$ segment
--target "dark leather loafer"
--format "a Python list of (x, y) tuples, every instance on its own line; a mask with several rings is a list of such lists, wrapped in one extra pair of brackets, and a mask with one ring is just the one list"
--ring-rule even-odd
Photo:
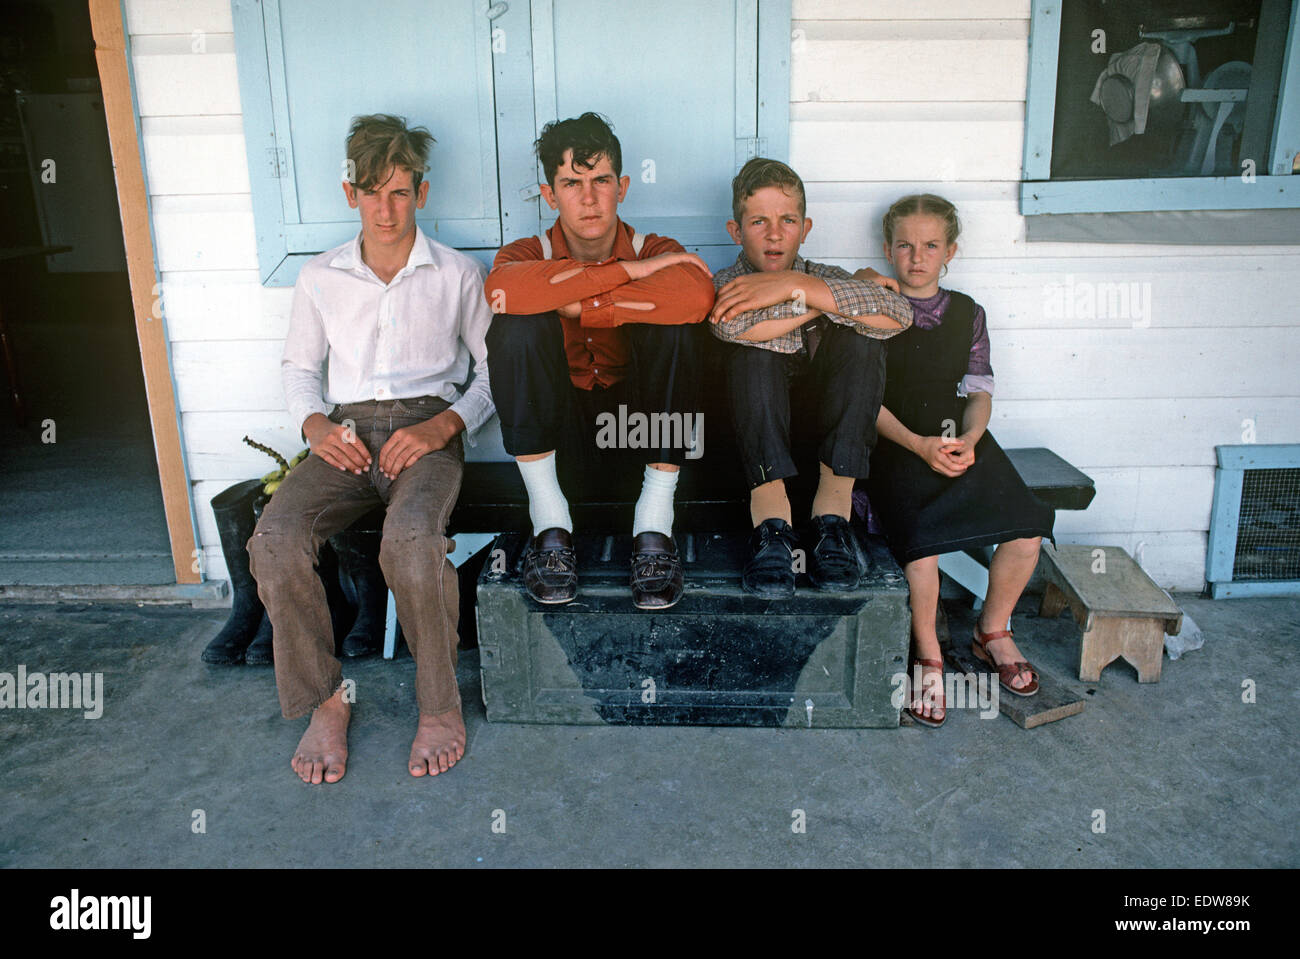
[(750, 542), (751, 557), (742, 573), (742, 589), (767, 600), (789, 599), (795, 593), (795, 579), (793, 551), (797, 544), (793, 528), (782, 519), (775, 518), (766, 520), (753, 530)]
[(578, 580), (576, 555), (572, 547), (571, 533), (561, 528), (547, 528), (533, 538), (523, 562), (523, 574), (525, 587), (530, 596), (540, 604), (566, 604), (575, 598)]
[(634, 537), (632, 550), (630, 582), (634, 604), (638, 609), (655, 610), (667, 609), (679, 602), (684, 590), (684, 580), (681, 562), (674, 543), (670, 537), (658, 532), (643, 532)]
[(809, 558), (809, 577), (820, 590), (837, 592), (848, 591), (857, 587), (862, 573), (856, 538), (848, 521), (835, 514), (812, 517), (810, 538), (813, 543)]

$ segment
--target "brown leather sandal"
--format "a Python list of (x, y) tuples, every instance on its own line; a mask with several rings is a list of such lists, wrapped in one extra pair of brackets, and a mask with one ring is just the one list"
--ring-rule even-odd
[[(1037, 693), (1039, 688), (1039, 675), (1029, 662), (1021, 661), (1010, 663), (998, 664), (992, 654), (986, 648), (986, 643), (1002, 638), (1013, 638), (1013, 631), (1008, 629), (989, 633), (981, 633), (977, 622), (974, 627), (974, 636), (972, 646), (972, 652), (975, 657), (990, 666), (998, 673), (1001, 687), (1018, 696), (1031, 696)], [(1031, 674), (1031, 682), (1020, 688), (1016, 688), (1009, 682), (1025, 670)]]
[[(924, 669), (922, 673), (922, 690), (911, 690), (913, 695), (909, 697), (909, 705), (904, 709), (916, 722), (931, 728), (939, 728), (946, 720), (946, 703), (943, 680), (943, 662), (939, 660), (913, 658), (909, 664), (909, 688), (915, 673), (915, 665), (940, 669), (940, 679), (938, 686), (939, 696), (931, 702), (931, 713), (942, 708), (942, 716), (938, 720), (925, 716), (922, 712), (912, 709), (911, 703), (918, 701), (918, 697), (923, 697), (927, 685), (924, 681)], [(919, 698), (919, 702), (924, 702), (924, 698)]]

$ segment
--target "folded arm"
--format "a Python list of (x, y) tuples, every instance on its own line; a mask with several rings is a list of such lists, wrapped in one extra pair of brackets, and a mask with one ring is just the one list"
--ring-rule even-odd
[[(831, 321), (857, 328), (863, 334), (879, 338), (890, 337), (912, 325), (911, 305), (900, 295), (866, 280), (855, 278), (842, 269), (808, 262), (809, 272), (783, 271), (758, 272), (736, 275), (721, 283), (711, 318), (715, 324), (714, 333), (723, 339), (754, 339), (744, 334), (761, 324), (764, 331), (778, 328), (772, 323), (802, 317), (802, 322), (784, 326), (783, 333), (808, 321), (810, 313), (826, 315)], [(771, 337), (762, 334), (760, 341)]]
[(510, 245), (500, 250), (484, 284), (486, 300), (493, 313), (531, 314), (559, 310), (569, 304), (596, 297), (631, 281), (627, 272), (619, 262), (599, 264), (579, 263), (570, 259), (542, 260), (540, 244), (534, 244), (536, 256), (523, 258), (529, 251), (527, 241)]
[(673, 240), (656, 237), (641, 259), (593, 264), (568, 259), (542, 260), (540, 243), (525, 241), (501, 249), (483, 287), (491, 312), (524, 314), (554, 311), (579, 320), (584, 327), (612, 327), (628, 322), (675, 324), (700, 322), (712, 306), (713, 292), (708, 268), (698, 256), (686, 252)]
[(842, 268), (809, 262), (810, 273), (822, 279), (830, 289), (834, 299), (834, 306), (825, 311), (828, 319), (838, 324), (855, 327), (859, 332), (874, 338), (888, 338), (910, 327), (913, 321), (913, 311), (910, 303), (899, 293), (870, 281), (850, 274)]
[(581, 301), (581, 325), (587, 327), (614, 327), (630, 322), (666, 325), (682, 325), (700, 322), (709, 314), (715, 295), (708, 268), (699, 257), (678, 248), (652, 257), (619, 263), (632, 275), (628, 282), (607, 292)]
[(740, 330), (734, 331), (730, 328), (744, 322), (751, 314), (742, 314), (734, 320), (717, 324), (713, 329), (720, 339), (749, 342), (767, 342), (781, 336), (814, 320), (822, 315), (821, 311), (814, 310), (807, 313), (785, 319), (767, 319), (744, 325)]

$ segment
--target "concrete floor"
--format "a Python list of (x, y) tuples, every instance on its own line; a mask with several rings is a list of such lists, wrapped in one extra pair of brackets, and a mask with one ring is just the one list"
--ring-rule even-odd
[[(473, 651), (462, 654), (460, 679), (469, 736), (467, 756), (452, 772), (431, 780), (413, 780), (404, 769), (415, 718), (412, 660), (368, 661), (346, 671), (358, 683), (348, 773), (339, 785), (310, 787), (296, 780), (287, 761), (306, 722), (279, 718), (271, 669), (203, 667), (197, 655), (225, 619), (225, 611), (133, 606), (62, 607), (0, 606), (1, 670), (104, 672), (104, 715), (92, 720), (70, 710), (0, 710), (0, 867), (525, 866), (854, 866), (1293, 867), (1300, 865), (1298, 759), (1293, 730), (1300, 694), (1289, 680), (1299, 666), (1300, 600), (1213, 601), (1183, 595), (1176, 598), (1205, 631), (1205, 647), (1166, 663), (1160, 684), (1140, 686), (1127, 664), (1113, 664), (1091, 685), (1083, 714), (1026, 731), (1002, 716), (982, 721), (975, 711), (954, 711), (944, 729), (848, 730), (523, 726), (486, 723)], [(1037, 621), (1027, 596), (1013, 621), (1028, 657), (1060, 678), (1071, 679), (1079, 635), (1068, 619)], [(969, 635), (970, 608), (949, 603), (953, 634)], [(1241, 702), (1245, 679), (1256, 682), (1257, 703)], [(806, 816), (806, 833), (791, 831), (797, 809)], [(193, 831), (195, 810), (203, 810), (206, 832)], [(1105, 812), (1105, 832), (1093, 832), (1097, 809)]]

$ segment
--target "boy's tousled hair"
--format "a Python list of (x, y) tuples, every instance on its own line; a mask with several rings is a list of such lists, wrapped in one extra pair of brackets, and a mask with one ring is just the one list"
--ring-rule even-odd
[(571, 166), (576, 170), (579, 166), (590, 169), (602, 155), (608, 159), (617, 177), (622, 175), (621, 145), (607, 120), (599, 114), (589, 111), (578, 117), (546, 123), (534, 145), (535, 152), (542, 165), (547, 184), (553, 188), (556, 170), (563, 164), (565, 151), (572, 150)]
[(435, 140), (425, 127), (408, 128), (404, 117), (386, 114), (354, 116), (346, 141), (349, 180), (359, 189), (370, 190), (382, 185), (390, 169), (403, 168), (412, 170), (412, 188), (418, 188), (428, 167), (429, 147)]
[(732, 211), (735, 222), (740, 223), (742, 219), (744, 201), (758, 190), (770, 186), (776, 186), (788, 193), (793, 192), (797, 194), (801, 218), (806, 215), (806, 200), (803, 182), (796, 172), (789, 166), (781, 161), (759, 157), (754, 157), (747, 161), (732, 181), (733, 198)]
[(884, 216), (882, 222), (885, 244), (892, 246), (895, 228), (899, 220), (909, 215), (920, 214), (934, 215), (944, 221), (946, 242), (950, 247), (957, 240), (961, 227), (955, 206), (949, 201), (939, 196), (927, 193), (907, 195), (893, 203)]

